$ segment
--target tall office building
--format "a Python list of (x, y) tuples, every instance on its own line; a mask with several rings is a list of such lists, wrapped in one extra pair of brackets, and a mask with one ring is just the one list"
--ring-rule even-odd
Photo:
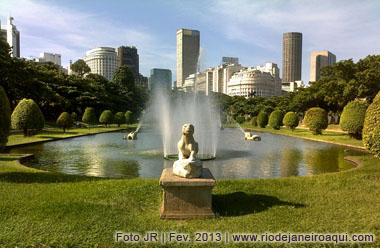
[(7, 41), (12, 50), (11, 51), (11, 56), (19, 58), (20, 56), (20, 33), (17, 29), (15, 25), (13, 25), (13, 17), (9, 17), (7, 23), (6, 30), (2, 30), (1, 27), (1, 22), (0, 25), (0, 37)]
[(302, 33), (295, 32), (283, 33), (283, 46), (282, 69), (282, 82), (285, 83), (301, 80), (302, 64)]
[(196, 30), (184, 29), (179, 29), (177, 32), (177, 51), (176, 55), (177, 67), (177, 74), (176, 87), (180, 88), (183, 86), (185, 79), (191, 74), (195, 74), (198, 70), (198, 62), (200, 47), (200, 32)]
[(120, 66), (125, 65), (127, 65), (131, 70), (135, 77), (139, 75), (139, 57), (137, 48), (134, 46), (120, 46), (117, 50), (117, 56), (119, 56), (120, 60)]
[(108, 79), (110, 81), (112, 81), (114, 72), (116, 70), (120, 63), (119, 58), (116, 53), (114, 48), (108, 47), (98, 47), (96, 48), (86, 52), (86, 56), (83, 59), (90, 68), (92, 73), (101, 75)]
[(152, 89), (157, 88), (161, 88), (169, 90), (171, 90), (172, 86), (172, 74), (171, 70), (167, 69), (162, 69), (154, 68), (150, 70), (149, 85), (150, 88)]
[(323, 67), (327, 66), (331, 66), (336, 63), (336, 55), (326, 50), (321, 51), (311, 52), (311, 58), (310, 77), (310, 82), (314, 82), (320, 79), (320, 69)]

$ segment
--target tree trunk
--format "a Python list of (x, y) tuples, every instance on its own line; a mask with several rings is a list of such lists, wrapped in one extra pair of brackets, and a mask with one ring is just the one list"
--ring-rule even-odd
[(65, 133), (66, 129), (67, 128), (63, 127), (63, 133)]
[(28, 134), (28, 132), (27, 128), (24, 128), (23, 130), (24, 136), (25, 138)]

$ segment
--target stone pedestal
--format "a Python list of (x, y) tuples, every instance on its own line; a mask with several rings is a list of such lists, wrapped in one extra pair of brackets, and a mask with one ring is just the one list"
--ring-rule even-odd
[(203, 217), (214, 217), (215, 215), (212, 210), (212, 190), (216, 183), (209, 169), (205, 168), (202, 169), (202, 173), (200, 178), (196, 178), (190, 179), (177, 176), (172, 174), (172, 167), (164, 169), (160, 178), (160, 184), (163, 188), (163, 199), (160, 218), (167, 219), (181, 219)]

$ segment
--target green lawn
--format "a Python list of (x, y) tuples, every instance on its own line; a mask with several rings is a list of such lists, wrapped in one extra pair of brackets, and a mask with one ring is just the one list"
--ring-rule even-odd
[(62, 129), (55, 129), (43, 130), (32, 136), (24, 137), (22, 133), (13, 134), (9, 136), (7, 146), (22, 144), (41, 141), (48, 140), (63, 138), (89, 134), (118, 130), (118, 129), (122, 128), (129, 128), (136, 127), (136, 124), (130, 125), (123, 125), (119, 128), (115, 125), (111, 125), (107, 128), (101, 126), (97, 126), (89, 129), (87, 128), (76, 128), (67, 130), (66, 133), (63, 133)]
[[(269, 133), (288, 135), (305, 138), (317, 140), (337, 143), (356, 146), (360, 147), (364, 147), (362, 141), (363, 140), (358, 140), (350, 137), (347, 133), (342, 132), (328, 131), (324, 130), (322, 135), (313, 135), (308, 129), (302, 128), (296, 128), (293, 132), (289, 129), (282, 126), (280, 130), (276, 130), (267, 126), (266, 128), (254, 127), (249, 122), (245, 122), (240, 126), (247, 130), (265, 132), (271, 132)], [(224, 124), (225, 127), (236, 127), (236, 124)]]
[[(371, 233), (380, 236), (380, 160), (370, 155), (359, 157), (364, 166), (350, 171), (312, 176), (271, 179), (231, 180), (218, 180), (213, 192), (213, 207), (217, 215), (216, 219), (198, 219), (177, 221), (159, 219), (159, 211), (161, 203), (161, 190), (157, 179), (104, 179), (58, 174), (27, 168), (16, 163), (14, 155), (0, 155), (0, 246), (12, 247), (17, 246), (43, 247), (54, 246), (110, 247), (117, 246), (125, 247), (126, 243), (114, 243), (114, 232), (119, 231), (143, 234), (148, 231), (165, 232), (176, 232), (192, 234), (198, 231), (240, 233), (290, 232), (299, 233)], [(376, 243), (366, 244), (370, 247), (378, 247), (380, 241)], [(161, 244), (136, 244), (148, 246)], [(178, 243), (166, 243), (175, 247)], [(242, 244), (228, 243), (237, 247)], [(256, 245), (269, 245), (261, 243)], [(298, 246), (304, 247), (305, 243)], [(279, 243), (272, 245), (277, 247)]]

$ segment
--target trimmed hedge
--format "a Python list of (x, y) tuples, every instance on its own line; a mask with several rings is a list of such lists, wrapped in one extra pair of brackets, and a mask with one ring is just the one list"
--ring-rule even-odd
[(11, 117), (11, 125), (13, 129), (23, 130), (25, 136), (31, 133), (28, 131), (31, 129), (39, 130), (38, 131), (43, 129), (45, 122), (44, 117), (38, 105), (31, 99), (22, 99), (18, 104), (14, 110)]
[(276, 110), (272, 112), (269, 117), (269, 126), (273, 128), (274, 129), (279, 130), (282, 125), (283, 114), (280, 110)]
[(240, 124), (244, 122), (245, 121), (245, 117), (243, 116), (237, 116), (235, 120), (236, 120), (236, 122)]
[(293, 131), (298, 126), (299, 122), (298, 116), (293, 112), (290, 112), (286, 113), (283, 119), (283, 124), (288, 127)]
[(9, 101), (7, 96), (3, 88), (0, 86), (0, 137), (0, 151), (2, 151), (2, 150), (8, 141), (9, 131), (10, 131), (11, 119), (11, 110)]
[(343, 131), (347, 131), (348, 132), (350, 136), (355, 138), (360, 139), (362, 135), (363, 126), (364, 124), (365, 114), (368, 107), (369, 106), (367, 102), (362, 100), (356, 100), (351, 102), (350, 102), (344, 107), (340, 120), (340, 126)]
[(366, 148), (377, 157), (379, 157), (380, 159), (380, 92), (379, 92), (374, 99), (373, 103), (368, 107), (365, 116), (365, 118), (363, 130), (363, 143), (365, 147)]
[(121, 124), (125, 124), (125, 117), (123, 112), (117, 112), (114, 117), (114, 122), (119, 125), (118, 126), (119, 128)]
[(73, 122), (79, 121), (78, 120), (78, 115), (74, 112), (73, 111), (71, 115)]
[(251, 122), (252, 126), (257, 127), (258, 123), (257, 125), (257, 116), (253, 116), (255, 117), (252, 117)]
[(130, 111), (126, 111), (125, 116), (126, 125), (127, 124), (132, 124), (134, 121), (134, 117), (132, 112)]
[(268, 114), (264, 112), (260, 112), (257, 118), (257, 123), (259, 127), (264, 128), (265, 128), (268, 123)]
[(104, 110), (99, 118), (99, 122), (104, 124), (107, 129), (107, 125), (112, 123), (114, 117), (112, 111), (110, 110)]
[(327, 128), (328, 126), (328, 119), (326, 111), (324, 109), (317, 107), (313, 107), (315, 108), (310, 108), (306, 113), (304, 120), (305, 125), (311, 130), (314, 135), (321, 134), (322, 134), (322, 130)]
[(88, 128), (90, 129), (90, 125), (96, 123), (97, 120), (94, 109), (91, 107), (87, 107), (85, 110), (85, 111), (82, 117), (82, 121), (88, 124)]
[(62, 128), (64, 133), (65, 133), (66, 129), (72, 127), (73, 125), (73, 120), (72, 115), (71, 115), (67, 112), (63, 112), (58, 118), (56, 122), (58, 126)]

